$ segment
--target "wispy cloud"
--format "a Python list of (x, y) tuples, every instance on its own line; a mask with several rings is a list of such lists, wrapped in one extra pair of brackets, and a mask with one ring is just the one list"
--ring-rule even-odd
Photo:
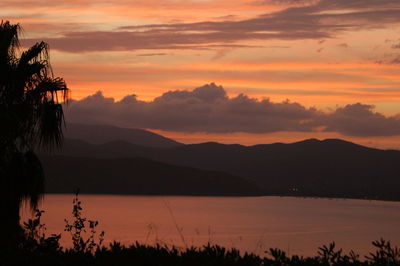
[(400, 49), (400, 42), (397, 44), (392, 45), (392, 49)]
[(103, 51), (110, 50), (168, 49), (198, 49), (220, 45), (247, 45), (255, 40), (290, 40), (313, 39), (319, 40), (335, 37), (338, 33), (369, 28), (381, 28), (400, 23), (400, 3), (394, 0), (372, 1), (363, 1), (323, 0), (311, 5), (294, 7), (244, 20), (207, 21), (192, 23), (169, 23), (143, 25), (123, 26), (111, 31), (66, 32), (60, 37), (46, 39), (54, 49), (70, 52)]
[(147, 53), (143, 54), (139, 54), (136, 56), (160, 56), (169, 55), (166, 53)]

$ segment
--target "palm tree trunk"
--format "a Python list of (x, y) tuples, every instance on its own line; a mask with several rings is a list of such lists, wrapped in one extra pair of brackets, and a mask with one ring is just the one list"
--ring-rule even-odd
[[(9, 184), (2, 188), (9, 188), (5, 191), (4, 189), (0, 195), (0, 247), (3, 251), (4, 248), (9, 249), (15, 248), (22, 234), (22, 230), (19, 223), (20, 219), (19, 210), (20, 204), (20, 200), (12, 185)], [(9, 182), (3, 182), (6, 180), (2, 180), (1, 185)]]

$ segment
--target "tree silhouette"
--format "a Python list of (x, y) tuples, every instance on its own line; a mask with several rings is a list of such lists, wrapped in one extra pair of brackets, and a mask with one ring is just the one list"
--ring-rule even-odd
[(63, 109), (60, 101), (66, 101), (68, 97), (68, 91), (66, 84), (62, 78), (54, 78), (49, 61), (48, 46), (45, 42), (36, 43), (27, 50), (21, 51), (19, 40), (21, 28), (18, 24), (12, 24), (8, 21), (0, 22), (0, 208), (0, 239), (15, 239), (20, 228), (19, 223), (19, 211), (22, 203), (26, 201), (30, 203), (30, 208), (35, 209), (44, 191), (44, 173), (39, 160), (34, 151), (39, 148), (51, 149), (60, 146), (63, 138), (62, 129), (64, 125)]

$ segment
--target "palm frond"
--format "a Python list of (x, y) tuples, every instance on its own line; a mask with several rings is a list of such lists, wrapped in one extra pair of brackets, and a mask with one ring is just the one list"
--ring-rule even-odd
[(19, 39), (18, 37), (21, 30), (21, 28), (19, 24), (12, 24), (8, 21), (1, 21), (0, 26), (0, 55), (1, 57), (6, 56), (11, 57), (15, 56), (15, 52), (19, 49), (20, 45)]
[(41, 163), (39, 159), (33, 151), (29, 151), (24, 154), (24, 177), (23, 175), (24, 183), (22, 200), (28, 200), (30, 203), (31, 210), (35, 210), (43, 197), (44, 191), (44, 179), (45, 175)]
[(39, 140), (39, 146), (46, 149), (51, 150), (54, 148), (57, 148), (61, 146), (63, 137), (64, 115), (61, 103), (60, 105), (53, 102), (48, 102), (43, 104), (42, 105), (40, 111), (40, 119), (38, 125), (37, 137)]
[(6, 180), (7, 186), (6, 188), (21, 202), (27, 200), (30, 204), (32, 210), (36, 209), (38, 204), (42, 198), (44, 191), (44, 172), (39, 159), (31, 150), (25, 153), (19, 152), (14, 152), (12, 157), (9, 160), (6, 166), (3, 170), (4, 176), (1, 178)]
[(48, 60), (48, 44), (44, 42), (39, 42), (34, 45), (27, 50), (22, 53), (19, 60), (19, 64), (17, 65), (21, 66), (25, 65), (32, 61), (35, 62), (39, 62), (44, 60)]
[(54, 78), (49, 57), (49, 46), (44, 42), (38, 42), (27, 50), (20, 53), (19, 35), (22, 29), (18, 24), (12, 24), (7, 21), (1, 21), (0, 26), (0, 161), (0, 181), (6, 185), (0, 189), (10, 189), (6, 194), (17, 200), (19, 205), (27, 199), (31, 204), (31, 208), (35, 208), (40, 200), (44, 190), (44, 173), (39, 159), (32, 150), (36, 148), (49, 149), (60, 147), (63, 138), (64, 116), (61, 101), (66, 102), (69, 96), (69, 91), (64, 80), (60, 78)]

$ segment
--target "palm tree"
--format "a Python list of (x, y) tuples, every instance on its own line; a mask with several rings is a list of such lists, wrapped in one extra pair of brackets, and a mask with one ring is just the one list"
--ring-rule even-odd
[(48, 46), (44, 41), (37, 43), (25, 51), (21, 51), (19, 40), (21, 29), (20, 25), (1, 21), (0, 26), (0, 238), (7, 237), (15, 238), (16, 234), (20, 229), (19, 222), (20, 217), (19, 212), (22, 202), (29, 202), (32, 210), (36, 208), (44, 191), (44, 173), (40, 162), (34, 151), (39, 148), (51, 149), (60, 146), (63, 138), (64, 117), (61, 102), (68, 99), (68, 91), (66, 84), (62, 78), (54, 78), (49, 61)]

